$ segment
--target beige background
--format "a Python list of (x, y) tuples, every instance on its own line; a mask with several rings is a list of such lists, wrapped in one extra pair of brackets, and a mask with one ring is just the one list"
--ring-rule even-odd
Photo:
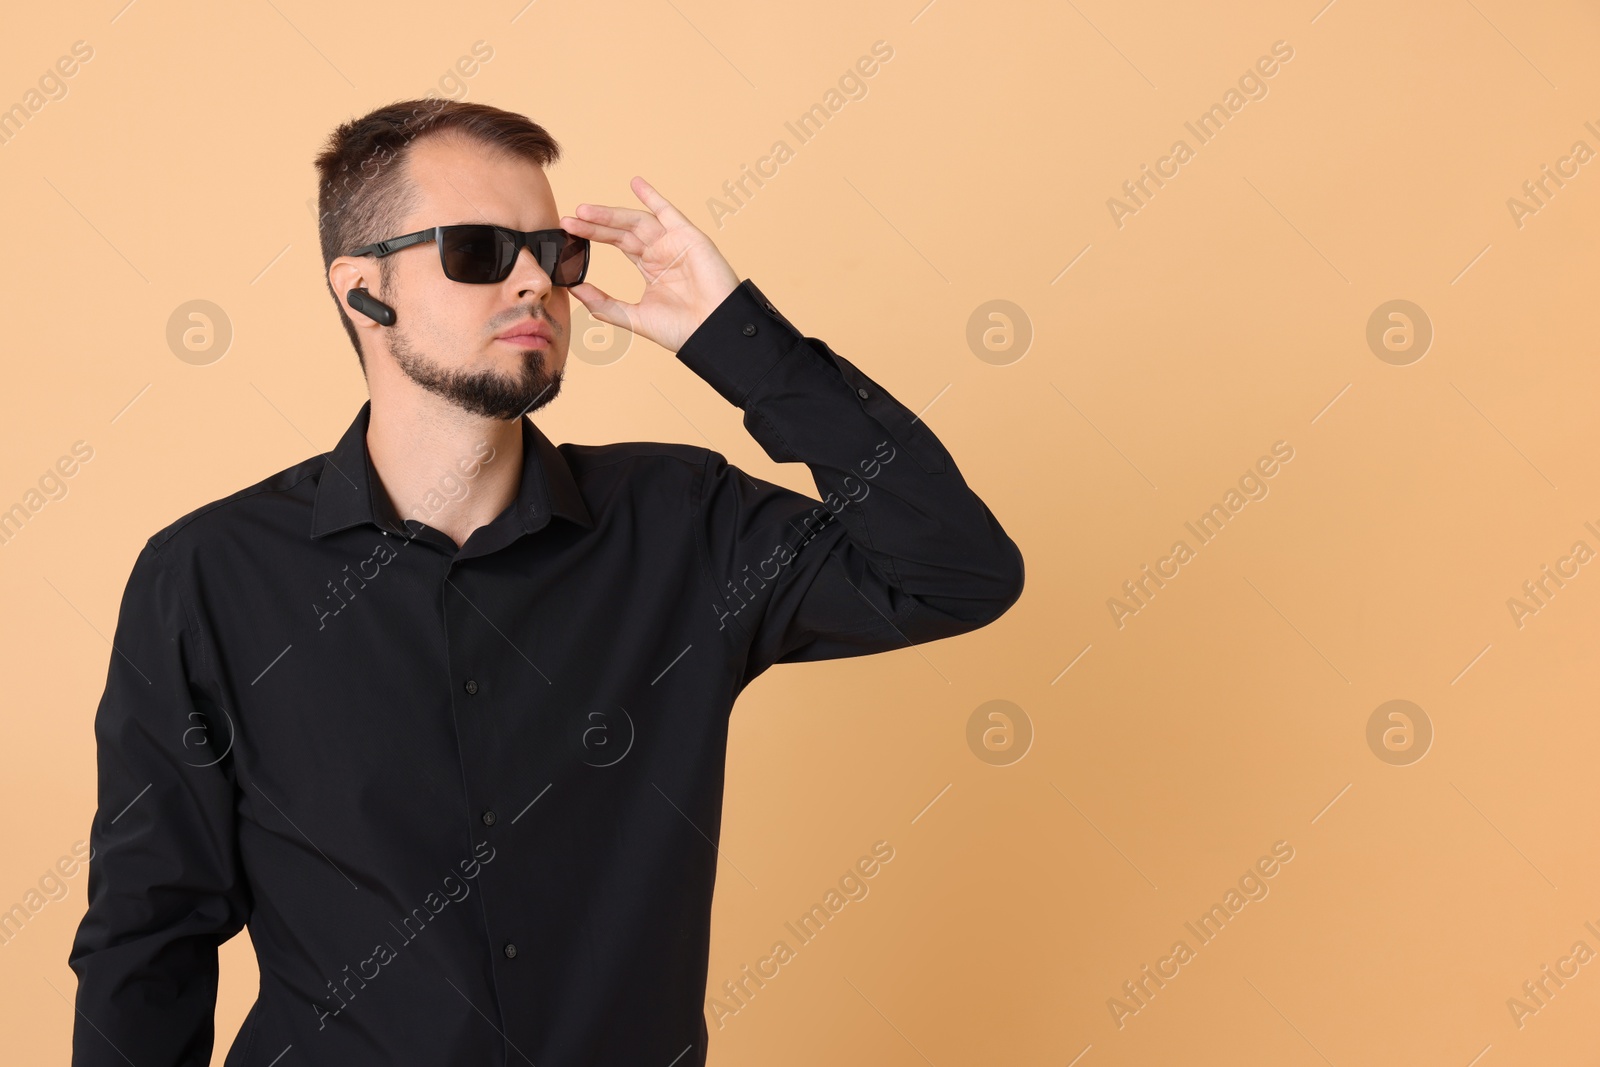
[[(869, 889), (712, 1036), (712, 1064), (1545, 1064), (1578, 1062), (1600, 1043), (1600, 964), (1592, 961), (1519, 1027), (1506, 1002), (1600, 927), (1595, 659), (1600, 564), (1589, 563), (1519, 628), (1506, 602), (1600, 526), (1594, 249), (1600, 228), (1600, 162), (1590, 162), (1519, 227), (1506, 202), (1581, 141), (1600, 151), (1599, 13), (1579, 2), (1117, 4), (656, 2), (333, 5), (267, 0), (227, 4), (110, 1), (18, 8), (0, 39), (0, 106), (10, 106), (81, 39), (94, 54), (0, 151), (5, 210), (6, 386), (0, 398), (0, 509), (19, 502), (78, 440), (94, 454), (0, 551), (6, 702), (0, 757), (0, 909), (19, 902), (87, 830), (94, 807), (92, 726), (123, 583), (143, 539), (185, 512), (333, 445), (366, 394), (320, 276), (310, 159), (332, 125), (389, 100), (436, 91), (521, 111), (552, 129), (566, 153), (553, 178), (559, 202), (632, 203), (626, 180), (640, 172), (691, 216), (803, 331), (831, 343), (926, 418), (1027, 556), (1027, 592), (1002, 621), (968, 636), (867, 659), (773, 669), (735, 709), (708, 993), (755, 960), (877, 840), (896, 849)], [(554, 440), (707, 440), (752, 472), (812, 493), (804, 467), (770, 463), (726, 402), (660, 349), (639, 340), (615, 363), (572, 360), (563, 399), (539, 418)], [(64, 961), (86, 898), (81, 871), (0, 950), (0, 1039), (7, 1063), (65, 1063), (75, 979)], [(1121, 629), (1106, 602), (1156, 560), (1278, 440), (1295, 450), (1253, 500)], [(1396, 298), (1420, 305), (1436, 333), (1423, 358), (1395, 366), (1368, 348), (1368, 317)], [(1394, 698), (1415, 702), (1435, 733), (1423, 759), (1394, 766), (1367, 744), (1368, 718)], [(995, 766), (968, 745), (968, 719), (988, 700), (1013, 701), (1034, 731), (1024, 758)], [(209, 299), (232, 325), (229, 350), (201, 366), (177, 358), (165, 335), (175, 308)], [(1294, 855), (1210, 945), (1185, 930), (1281, 840)], [(1208, 145), (1184, 129), (1281, 40), (1294, 53)], [(881, 39), (894, 54), (806, 145), (784, 130)], [(217, 1063), (255, 994), (254, 959), (244, 936), (224, 946)], [(965, 339), (973, 312), (996, 298), (1021, 308), (1032, 344), (980, 359)], [(1120, 228), (1106, 202), (1181, 137), (1196, 154)], [(1106, 1003), (1182, 938), (1196, 955), (1120, 1029)], [(783, 138), (794, 151), (775, 176), (717, 229), (705, 202)], [(641, 283), (619, 254), (598, 249), (594, 279), (629, 300)], [(494, 52), (469, 78), (445, 76), (481, 40)]]

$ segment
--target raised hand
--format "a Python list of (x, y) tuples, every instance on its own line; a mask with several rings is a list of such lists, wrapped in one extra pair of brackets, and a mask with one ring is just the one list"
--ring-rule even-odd
[(629, 330), (675, 352), (740, 282), (736, 274), (709, 237), (696, 227), (642, 177), (635, 176), (629, 185), (648, 210), (587, 204), (578, 205), (575, 216), (562, 217), (561, 226), (570, 233), (615, 246), (631, 260), (647, 281), (638, 304), (616, 300), (588, 281), (570, 289), (597, 320)]

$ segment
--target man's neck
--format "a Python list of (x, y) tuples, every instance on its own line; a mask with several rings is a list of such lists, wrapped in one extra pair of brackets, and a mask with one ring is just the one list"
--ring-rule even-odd
[(521, 478), (523, 452), (521, 419), (505, 421), (474, 416), (444, 402), (409, 404), (405, 400), (371, 408), (366, 441), (379, 482), (372, 491), (386, 494), (401, 522), (415, 518), (446, 534), (460, 547), (474, 530), (494, 520), (516, 496)]

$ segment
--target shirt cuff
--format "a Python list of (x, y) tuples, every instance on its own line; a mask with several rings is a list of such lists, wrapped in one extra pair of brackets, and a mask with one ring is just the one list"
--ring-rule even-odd
[(677, 352), (676, 357), (707, 382), (729, 402), (742, 408), (755, 385), (794, 347), (804, 342), (803, 335), (788, 322), (750, 279), (743, 280), (694, 331)]

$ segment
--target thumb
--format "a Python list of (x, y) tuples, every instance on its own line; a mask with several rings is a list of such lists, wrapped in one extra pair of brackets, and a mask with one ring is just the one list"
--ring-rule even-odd
[(633, 331), (631, 311), (633, 306), (613, 298), (591, 283), (583, 282), (570, 288), (570, 292), (579, 299), (592, 316), (604, 323)]

